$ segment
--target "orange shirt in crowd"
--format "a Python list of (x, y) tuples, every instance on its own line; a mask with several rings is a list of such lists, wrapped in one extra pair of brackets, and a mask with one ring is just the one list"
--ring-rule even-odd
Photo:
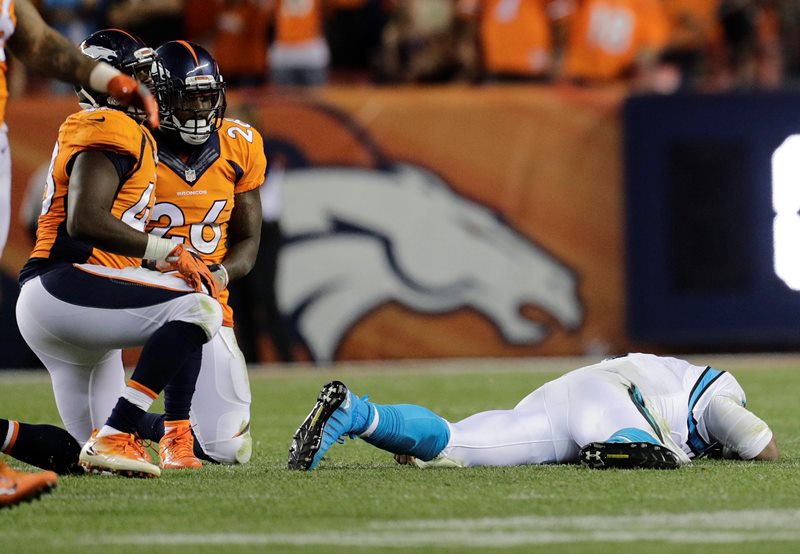
[(275, 42), (288, 45), (300, 44), (323, 37), (323, 11), (322, 0), (278, 0), (275, 15), (275, 23), (276, 27)]
[(692, 49), (701, 50), (713, 45), (718, 45), (721, 39), (721, 30), (718, 20), (717, 11), (721, 0), (663, 0), (665, 11), (670, 22), (671, 31), (670, 36), (670, 46), (683, 49)]
[(223, 6), (216, 15), (216, 28), (214, 34), (212, 48), (224, 78), (229, 79), (240, 77), (257, 77), (266, 75), (266, 69), (268, 38), (267, 38), (274, 0), (243, 0), (236, 2), (223, 2)]
[(570, 24), (563, 75), (569, 78), (596, 81), (605, 81), (625, 77), (635, 66), (640, 56), (646, 52), (657, 52), (667, 45), (670, 33), (669, 23), (661, 0), (584, 0), (579, 6)]
[(550, 22), (545, 8), (549, 0), (458, 0), (458, 12), (461, 17), (478, 19), (480, 41), (484, 66), (486, 71), (491, 74), (542, 75), (550, 69), (552, 54), (552, 36)]

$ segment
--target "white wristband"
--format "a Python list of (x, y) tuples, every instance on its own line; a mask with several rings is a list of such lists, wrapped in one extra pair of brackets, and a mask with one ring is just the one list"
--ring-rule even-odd
[(108, 83), (121, 72), (106, 62), (99, 62), (92, 70), (89, 76), (89, 85), (91, 89), (103, 93), (108, 92)]
[(227, 270), (224, 265), (221, 263), (216, 265), (219, 267), (212, 273), (217, 281), (220, 289), (226, 289), (229, 282), (229, 276)]
[(148, 260), (159, 261), (165, 260), (169, 254), (177, 245), (177, 244), (168, 239), (160, 238), (153, 235), (148, 235), (148, 240), (145, 252), (143, 258)]

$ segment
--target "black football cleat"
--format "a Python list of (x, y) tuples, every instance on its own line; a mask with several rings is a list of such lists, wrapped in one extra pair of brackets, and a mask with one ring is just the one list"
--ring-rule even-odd
[(346, 386), (338, 381), (333, 381), (323, 386), (313, 408), (293, 436), (288, 455), (288, 468), (296, 470), (311, 470), (315, 468), (324, 455), (341, 436), (349, 431), (352, 420), (352, 410), (350, 394)]
[(610, 468), (629, 469), (641, 468), (646, 469), (677, 469), (680, 465), (678, 457), (670, 450), (664, 446), (645, 442), (595, 442), (587, 445), (580, 451), (580, 464), (593, 469), (606, 469)]

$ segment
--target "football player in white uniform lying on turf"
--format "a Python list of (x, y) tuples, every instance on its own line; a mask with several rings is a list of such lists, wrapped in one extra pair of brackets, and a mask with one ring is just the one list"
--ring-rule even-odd
[(774, 436), (767, 424), (747, 409), (744, 390), (731, 374), (711, 367), (700, 367), (678, 359), (638, 353), (615, 358), (569, 372), (531, 392), (511, 410), (484, 411), (453, 424), (420, 405), (378, 405), (358, 396), (337, 380), (324, 386), (313, 408), (292, 439), (288, 463), (290, 469), (313, 470), (331, 446), (343, 436), (359, 437), (371, 444), (394, 454), (397, 461), (422, 466), (504, 466), (579, 462), (591, 468), (675, 468), (721, 447), (725, 456), (761, 460), (776, 460), (779, 454)]

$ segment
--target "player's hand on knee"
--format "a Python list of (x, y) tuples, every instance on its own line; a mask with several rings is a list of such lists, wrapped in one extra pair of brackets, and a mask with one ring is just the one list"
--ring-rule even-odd
[(219, 289), (216, 278), (202, 260), (199, 255), (179, 244), (170, 253), (163, 262), (157, 262), (156, 266), (161, 271), (166, 271), (177, 270), (183, 279), (198, 292), (205, 292), (214, 298), (217, 298), (219, 294)]

